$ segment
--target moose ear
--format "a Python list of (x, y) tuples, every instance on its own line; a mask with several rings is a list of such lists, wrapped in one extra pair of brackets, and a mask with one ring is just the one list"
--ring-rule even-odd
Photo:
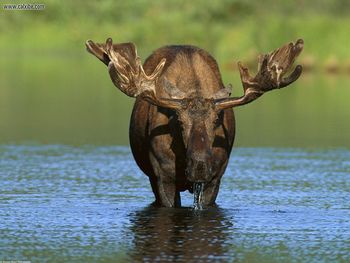
[[(108, 45), (107, 43), (101, 44), (103, 43), (96, 43), (91, 40), (87, 40), (86, 45), (87, 51), (95, 56), (100, 60), (106, 65), (108, 66), (110, 61), (111, 61), (108, 55)], [(112, 50), (116, 51), (124, 57), (129, 59), (127, 61), (131, 62), (135, 61), (137, 56), (136, 49), (135, 45), (132, 43), (122, 43), (118, 44), (112, 44), (111, 49), (112, 47)], [(134, 69), (136, 66), (136, 64), (132, 65), (131, 65)]]
[(170, 98), (175, 99), (182, 99), (186, 97), (186, 93), (180, 90), (174, 85), (165, 77), (163, 79), (163, 87), (167, 94), (168, 94)]
[(218, 99), (218, 100), (222, 99), (226, 99), (226, 98), (230, 97), (230, 96), (232, 92), (232, 85), (230, 84), (228, 84), (227, 87), (221, 89), (215, 93), (214, 98), (214, 99)]

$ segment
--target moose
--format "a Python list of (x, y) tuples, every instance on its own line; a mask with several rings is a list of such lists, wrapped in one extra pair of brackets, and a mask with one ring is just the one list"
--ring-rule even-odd
[(87, 50), (108, 66), (108, 71), (113, 84), (128, 96), (136, 98), (131, 117), (129, 131), (130, 146), (137, 165), (149, 178), (155, 198), (154, 206), (173, 207), (181, 206), (180, 192), (187, 190), (194, 195), (194, 203), (197, 208), (213, 206), (218, 194), (221, 179), (227, 166), (235, 136), (235, 120), (233, 108), (247, 104), (262, 96), (265, 92), (286, 87), (298, 79), (302, 72), (302, 65), (297, 65), (292, 71), (292, 66), (297, 56), (301, 53), (304, 43), (302, 39), (289, 43), (270, 53), (259, 56), (257, 74), (253, 77), (242, 63), (238, 61), (238, 65), (244, 93), (239, 97), (231, 97), (231, 85), (224, 86), (217, 62), (209, 53), (198, 47), (187, 45), (172, 45), (159, 48), (150, 55), (142, 65), (134, 43), (113, 44), (112, 39), (108, 38), (105, 44), (96, 43), (91, 40), (86, 41)]

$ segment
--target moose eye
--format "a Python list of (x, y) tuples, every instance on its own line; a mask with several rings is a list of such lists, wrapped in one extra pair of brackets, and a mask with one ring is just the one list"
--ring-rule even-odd
[(223, 112), (221, 111), (217, 116), (217, 117), (214, 122), (215, 126), (216, 127), (217, 127), (222, 123), (223, 119)]
[(220, 120), (218, 117), (214, 122), (215, 128), (217, 128), (220, 124)]

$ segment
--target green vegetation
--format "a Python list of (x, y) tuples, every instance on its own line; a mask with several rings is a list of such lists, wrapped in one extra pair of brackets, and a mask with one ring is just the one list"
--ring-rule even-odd
[(33, 52), (37, 55), (55, 52), (69, 54), (83, 52), (83, 43), (89, 38), (103, 42), (109, 36), (113, 37), (116, 42), (133, 41), (137, 44), (141, 55), (144, 57), (157, 47), (171, 43), (185, 43), (197, 45), (210, 51), (225, 65), (232, 67), (238, 60), (253, 61), (258, 53), (268, 51), (279, 46), (285, 42), (299, 38), (303, 38), (306, 44), (304, 53), (301, 59), (307, 66), (311, 66), (330, 64), (340, 64), (346, 67), (350, 66), (350, 52), (348, 48), (350, 24), (350, 2), (345, 0), (331, 1), (304, 0), (294, 1), (256, 1), (234, 0), (212, 1), (161, 0), (147, 1), (143, 0), (127, 1), (100, 1), (88, 2), (80, 0), (65, 2), (54, 0), (43, 1), (46, 7), (44, 11), (7, 11), (1, 10), (0, 23), (0, 44), (1, 54), (11, 54), (21, 52)]
[[(78, 0), (62, 3), (56, 0), (44, 0), (45, 11), (7, 11), (0, 9), (0, 143), (29, 141), (49, 143), (91, 144), (128, 144), (128, 126), (133, 100), (117, 90), (112, 84), (104, 66), (86, 52), (84, 44), (87, 39), (104, 42), (109, 36), (116, 42), (135, 42), (143, 61), (154, 49), (167, 44), (193, 44), (208, 50), (217, 58), (225, 83), (233, 83), (235, 96), (242, 93), (238, 72), (232, 72), (239, 59), (254, 69), (258, 53), (272, 51), (286, 42), (300, 38), (305, 39), (305, 49), (298, 60), (306, 69), (319, 67), (322, 74), (325, 66), (334, 71), (350, 72), (350, 50), (348, 46), (350, 39), (350, 1), (324, 1), (309, 0), (287, 1), (229, 0), (217, 1), (157, 0), (109, 1), (87, 2)], [(349, 95), (349, 76), (342, 74), (336, 75), (304, 74), (292, 87), (280, 92), (274, 92), (247, 107), (236, 109), (237, 129), (236, 146), (349, 146), (350, 125), (346, 122), (350, 117), (347, 99)]]

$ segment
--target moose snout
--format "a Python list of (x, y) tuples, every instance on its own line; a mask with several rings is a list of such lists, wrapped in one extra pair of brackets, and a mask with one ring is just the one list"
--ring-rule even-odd
[(202, 159), (196, 159), (192, 158), (188, 160), (186, 170), (186, 176), (188, 181), (193, 182), (206, 182), (211, 178), (212, 170), (212, 162), (210, 158)]
[(202, 120), (196, 120), (193, 124), (190, 132), (190, 136), (188, 140), (186, 154), (186, 176), (188, 181), (193, 183), (200, 182), (204, 183), (210, 181), (212, 174), (213, 153), (212, 148), (212, 142), (209, 138), (208, 134), (206, 130), (205, 122)]

